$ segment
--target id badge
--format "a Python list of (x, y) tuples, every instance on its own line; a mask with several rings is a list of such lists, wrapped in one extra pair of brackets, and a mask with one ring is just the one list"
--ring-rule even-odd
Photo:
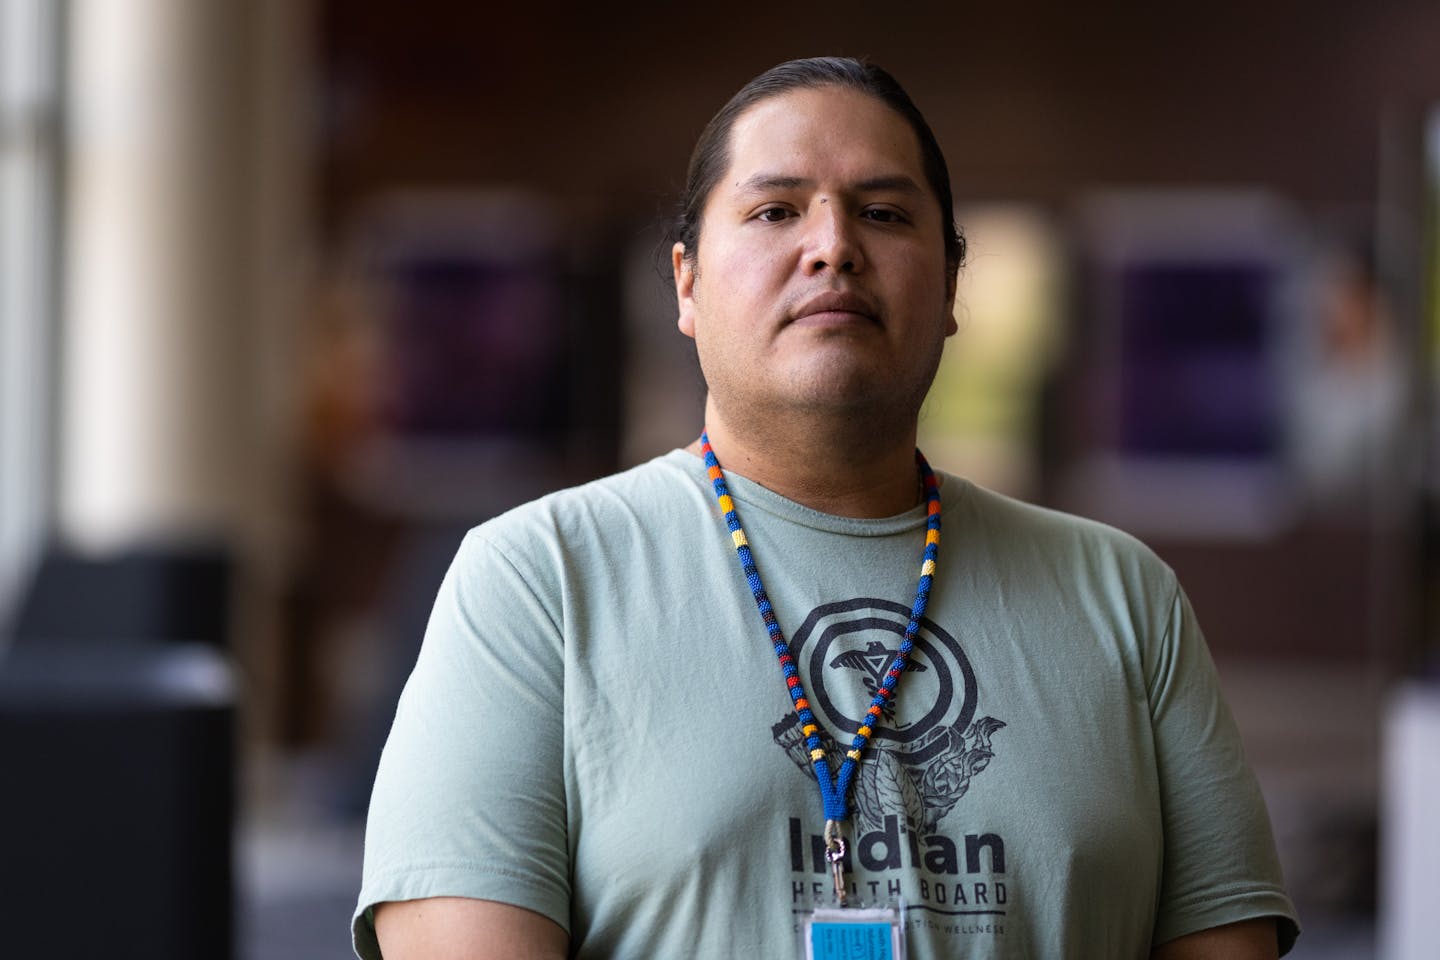
[(905, 960), (905, 950), (901, 912), (899, 906), (872, 906), (859, 908), (817, 907), (807, 912), (801, 920), (801, 960)]

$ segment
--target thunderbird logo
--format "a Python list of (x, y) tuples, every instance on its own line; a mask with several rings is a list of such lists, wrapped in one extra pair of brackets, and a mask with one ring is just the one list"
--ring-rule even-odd
[[(888, 650), (883, 643), (877, 640), (868, 641), (865, 651), (848, 651), (839, 655), (828, 664), (832, 668), (845, 668), (863, 671), (863, 687), (872, 699), (875, 695), (898, 652)], [(894, 707), (888, 701), (882, 709), (883, 719), (888, 723), (895, 723)], [(926, 666), (912, 658), (906, 668), (906, 673), (916, 673), (926, 671)]]

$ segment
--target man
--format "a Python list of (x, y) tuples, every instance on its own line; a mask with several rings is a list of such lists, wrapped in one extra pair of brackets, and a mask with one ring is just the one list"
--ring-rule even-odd
[(674, 263), (680, 330), (694, 338), (707, 386), (707, 439), (623, 474), (540, 500), (471, 531), (446, 579), (376, 779), (355, 937), (361, 956), (390, 958), (769, 958), (795, 955), (797, 923), (838, 885), (852, 901), (899, 902), (910, 957), (1266, 957), (1288, 949), (1298, 929), (1280, 883), (1267, 819), (1190, 608), (1169, 570), (1134, 540), (1106, 527), (1016, 503), (948, 475), (936, 482), (915, 452), (917, 416), (953, 322), (956, 272), (963, 258), (943, 158), (926, 123), (888, 73), (854, 61), (825, 59), (785, 63), (751, 82), (710, 122), (693, 156)]

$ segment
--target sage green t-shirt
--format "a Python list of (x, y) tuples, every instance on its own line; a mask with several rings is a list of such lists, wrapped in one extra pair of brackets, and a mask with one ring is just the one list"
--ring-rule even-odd
[[(543, 913), (570, 932), (572, 957), (694, 960), (793, 957), (798, 913), (828, 890), (820, 798), (780, 672), (700, 460), (679, 449), (633, 470), (527, 504), (471, 531), (446, 577), (381, 760), (370, 811), (354, 940), (360, 957), (378, 958), (371, 908), (378, 902), (448, 895), (497, 900)], [(1299, 929), (1282, 885), (1269, 822), (1194, 616), (1170, 569), (1134, 539), (1105, 526), (1009, 500), (953, 476), (942, 477), (943, 534), (930, 605), (894, 706), (868, 748), (853, 791), (849, 875), (859, 898), (903, 898), (909, 957), (1145, 958), (1153, 944), (1215, 925), (1273, 915), (1286, 950)], [(926, 521), (923, 507), (889, 519), (857, 520), (818, 513), (732, 474), (730, 491), (812, 704), (829, 736), (847, 744), (905, 628), (918, 577)]]

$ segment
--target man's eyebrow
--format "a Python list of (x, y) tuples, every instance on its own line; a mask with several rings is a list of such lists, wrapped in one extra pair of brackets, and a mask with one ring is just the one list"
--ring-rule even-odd
[[(775, 174), (760, 173), (737, 184), (737, 192), (744, 195), (774, 190), (788, 190), (813, 187), (814, 181), (803, 177)], [(847, 192), (866, 193), (893, 191), (916, 194), (922, 194), (926, 191), (912, 178), (903, 174), (888, 174), (865, 178), (848, 187)]]
[(739, 193), (746, 194), (763, 192), (769, 190), (788, 190), (813, 185), (813, 181), (800, 177), (760, 173), (736, 185)]
[(870, 192), (893, 191), (918, 194), (922, 194), (926, 191), (917, 182), (907, 175), (897, 174), (886, 175), (865, 179), (856, 184), (854, 188), (856, 192)]

